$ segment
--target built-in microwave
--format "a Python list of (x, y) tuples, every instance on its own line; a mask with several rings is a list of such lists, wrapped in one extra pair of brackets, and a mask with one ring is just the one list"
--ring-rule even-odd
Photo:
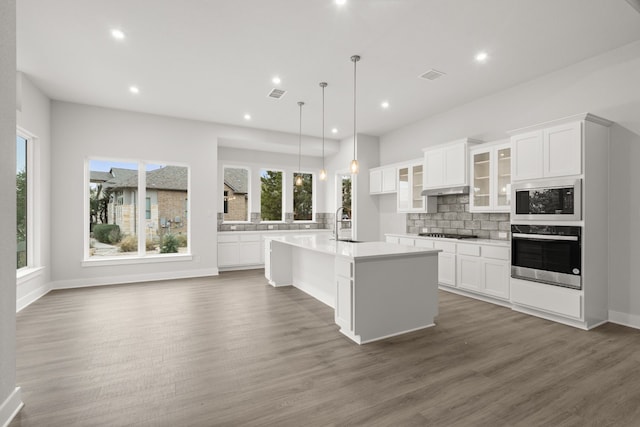
[(562, 221), (567, 220), (576, 221), (581, 220), (581, 179), (555, 179), (553, 180), (542, 180), (533, 182), (512, 184), (512, 206), (511, 219), (517, 221), (521, 220), (530, 221), (541, 220)]

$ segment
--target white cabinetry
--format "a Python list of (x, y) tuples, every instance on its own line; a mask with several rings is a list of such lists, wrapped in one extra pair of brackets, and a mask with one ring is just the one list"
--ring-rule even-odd
[(482, 293), (496, 298), (509, 299), (509, 272), (510, 268), (509, 259), (509, 248), (486, 245), (462, 244), (457, 244), (457, 250), (458, 258), (457, 262), (458, 278), (458, 287), (464, 289)]
[(425, 212), (425, 197), (421, 195), (423, 180), (423, 165), (421, 160), (408, 164), (397, 167), (397, 212)]
[(240, 265), (240, 259), (239, 236), (233, 235), (218, 235), (218, 267)]
[(510, 208), (511, 160), (511, 143), (505, 143), (494, 145), (481, 145), (470, 150), (470, 164), (471, 188), (469, 202), (469, 211), (474, 212), (508, 212)]
[(564, 123), (554, 126), (529, 132), (515, 134), (511, 139), (513, 155), (512, 177), (513, 181), (551, 177), (579, 175), (582, 173), (582, 143), (583, 139), (582, 120), (568, 123)]
[(396, 166), (386, 166), (384, 167), (374, 168), (370, 169), (370, 194), (383, 194), (396, 192)]
[(423, 149), (424, 155), (424, 164), (426, 171), (423, 180), (423, 187), (426, 189), (433, 189), (456, 186), (463, 186), (469, 184), (468, 175), (468, 153), (469, 146), (481, 142), (476, 140), (464, 139), (446, 144), (430, 147)]
[(466, 295), (480, 298), (491, 297), (490, 301), (498, 302), (502, 304), (509, 299), (510, 259), (510, 248), (504, 244), (460, 243), (455, 241), (418, 237), (414, 238), (400, 235), (386, 235), (387, 241), (411, 246), (433, 248), (443, 250), (438, 255), (438, 284), (461, 290)]
[(336, 258), (335, 262), (336, 280), (337, 289), (335, 303), (335, 323), (345, 330), (352, 332), (354, 328), (353, 323), (353, 263), (346, 259), (340, 258)]
[(451, 242), (441, 241), (433, 241), (434, 249), (440, 249), (443, 251), (438, 254), (438, 279), (439, 283), (451, 286), (456, 286), (456, 244)]

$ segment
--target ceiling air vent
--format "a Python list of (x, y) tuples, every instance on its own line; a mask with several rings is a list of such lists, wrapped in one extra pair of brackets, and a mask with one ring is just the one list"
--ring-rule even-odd
[(286, 91), (279, 89), (274, 88), (269, 92), (268, 97), (275, 99), (279, 99), (283, 97), (285, 95)]
[(429, 80), (435, 80), (445, 75), (446, 73), (434, 69), (430, 69), (418, 77)]

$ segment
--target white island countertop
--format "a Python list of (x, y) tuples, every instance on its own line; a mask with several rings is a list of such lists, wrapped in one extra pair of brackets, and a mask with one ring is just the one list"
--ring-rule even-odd
[(436, 254), (442, 250), (434, 249), (413, 247), (383, 242), (358, 242), (358, 243), (334, 240), (329, 234), (308, 234), (269, 236), (264, 238), (285, 243), (294, 246), (314, 251), (348, 258), (353, 260), (375, 258), (404, 257), (415, 255)]

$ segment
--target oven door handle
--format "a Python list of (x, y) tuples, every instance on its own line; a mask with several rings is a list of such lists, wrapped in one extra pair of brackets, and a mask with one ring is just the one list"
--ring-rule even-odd
[(516, 233), (512, 233), (512, 237), (515, 238), (527, 239), (536, 240), (555, 240), (574, 241), (578, 241), (580, 237), (576, 236), (556, 235), (546, 235), (534, 234)]

